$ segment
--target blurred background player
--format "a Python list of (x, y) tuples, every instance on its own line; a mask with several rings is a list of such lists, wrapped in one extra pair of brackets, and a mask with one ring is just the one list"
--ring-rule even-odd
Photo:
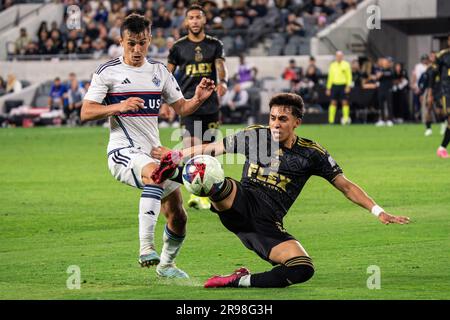
[[(213, 81), (203, 78), (196, 89), (192, 99), (186, 101), (176, 81), (163, 64), (158, 62), (147, 61), (146, 57), (151, 40), (150, 21), (138, 14), (131, 14), (125, 19), (121, 29), (121, 42), (125, 54), (100, 66), (94, 74), (88, 91), (84, 98), (81, 114), (82, 121), (110, 118), (110, 138), (108, 146), (108, 166), (112, 175), (119, 181), (142, 190), (139, 206), (139, 235), (140, 245), (139, 262), (142, 267), (157, 265), (156, 271), (159, 276), (171, 278), (188, 278), (187, 274), (175, 266), (175, 259), (185, 238), (187, 216), (182, 204), (182, 198), (178, 183), (157, 184), (149, 177), (157, 165), (157, 160), (150, 156), (150, 149), (160, 145), (158, 126), (158, 113), (162, 98), (180, 115), (187, 115), (195, 111), (210, 95), (214, 89)], [(163, 235), (163, 246), (160, 257), (155, 250), (154, 239), (155, 227), (161, 208), (168, 220)]]
[(437, 156), (443, 158), (449, 158), (448, 152), (446, 148), (450, 142), (450, 114), (448, 108), (450, 101), (450, 33), (447, 38), (447, 42), (448, 48), (440, 51), (437, 55), (436, 59), (436, 63), (438, 67), (440, 73), (442, 101), (443, 112), (447, 117), (447, 125), (442, 142), (437, 151)]
[(351, 121), (350, 116), (350, 110), (348, 96), (352, 82), (352, 73), (350, 64), (347, 61), (343, 60), (344, 56), (343, 51), (337, 51), (335, 61), (330, 64), (328, 72), (328, 78), (326, 86), (326, 94), (330, 97), (331, 101), (329, 107), (328, 118), (329, 124), (334, 124), (335, 120), (337, 105), (340, 102), (342, 106), (342, 112), (341, 125), (350, 124)]
[[(194, 95), (196, 85), (200, 82), (201, 78), (204, 77), (217, 81), (216, 90), (200, 107), (197, 111), (190, 115), (181, 117), (181, 125), (186, 130), (183, 140), (183, 146), (188, 147), (193, 145), (209, 143), (213, 141), (219, 124), (219, 115), (220, 103), (219, 98), (227, 92), (228, 72), (225, 63), (225, 54), (222, 42), (215, 38), (205, 34), (206, 14), (203, 8), (197, 4), (193, 4), (186, 10), (185, 19), (185, 25), (188, 31), (188, 35), (176, 41), (170, 51), (168, 58), (168, 70), (173, 73), (176, 71), (180, 83), (181, 89), (185, 97), (190, 98)], [(209, 209), (210, 205), (208, 198), (202, 198), (192, 195), (188, 202), (188, 206), (200, 209)]]
[[(214, 276), (205, 283), (205, 288), (218, 287), (283, 287), (308, 281), (314, 275), (314, 266), (312, 260), (301, 244), (283, 227), (283, 220), (310, 177), (314, 175), (324, 178), (340, 191), (351, 201), (372, 213), (384, 224), (396, 223), (405, 224), (409, 222), (409, 217), (391, 215), (379, 206), (357, 185), (345, 177), (339, 165), (323, 147), (313, 141), (296, 136), (295, 131), (301, 124), (304, 113), (304, 104), (301, 97), (292, 93), (282, 93), (273, 96), (270, 101), (269, 127), (261, 126), (249, 127), (220, 141), (207, 145), (198, 146), (169, 153), (161, 159), (161, 165), (152, 175), (155, 181), (159, 181), (162, 169), (168, 166), (167, 160), (174, 154), (188, 158), (200, 154), (209, 154), (217, 156), (226, 153), (242, 153), (246, 158), (240, 182), (227, 177), (219, 190), (209, 196), (212, 202), (211, 211), (217, 213), (223, 225), (237, 236), (247, 248), (255, 252), (259, 257), (274, 265), (273, 269), (266, 272), (252, 274), (244, 267), (227, 276)], [(158, 158), (165, 152), (164, 148), (152, 149), (152, 155)], [(267, 155), (268, 145), (271, 151), (268, 158), (260, 155)], [(176, 178), (181, 179), (180, 169)]]
[(434, 117), (438, 123), (442, 122), (441, 127), (441, 135), (445, 134), (446, 124), (446, 120), (442, 106), (441, 101), (442, 94), (441, 93), (440, 73), (438, 67), (436, 63), (436, 52), (430, 52), (429, 59), (430, 63), (424, 75), (424, 93), (422, 101), (424, 108), (425, 136), (432, 136), (432, 129), (431, 125)]

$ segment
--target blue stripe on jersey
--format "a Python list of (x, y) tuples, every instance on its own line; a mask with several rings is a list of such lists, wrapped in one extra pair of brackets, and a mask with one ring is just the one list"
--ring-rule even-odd
[(118, 150), (115, 154), (115, 155), (117, 158), (127, 162), (131, 159), (130, 158), (124, 155), (122, 155)]
[(128, 116), (158, 116), (160, 107), (162, 102), (161, 95), (161, 91), (156, 91), (152, 92), (148, 91), (146, 92), (134, 92), (112, 93), (108, 93), (106, 97), (109, 104), (119, 103), (131, 97), (136, 97), (140, 98), (144, 100), (144, 108), (136, 111), (130, 111), (123, 113), (119, 114), (119, 116), (127, 117)]
[(98, 74), (99, 74), (105, 69), (110, 66), (117, 65), (121, 63), (119, 58), (117, 58), (112, 60), (111, 60), (105, 63), (100, 65), (97, 69), (95, 73)]
[(108, 157), (115, 152), (122, 149), (128, 148), (130, 147), (119, 147), (121, 148), (117, 148), (112, 150), (107, 153), (107, 155)]
[(114, 156), (111, 158), (115, 163), (120, 164), (126, 167), (127, 167), (127, 163), (126, 163), (119, 159), (115, 158), (115, 156)]
[(124, 126), (118, 116), (114, 116), (114, 117), (124, 132), (124, 133), (129, 141), (132, 147), (134, 147), (134, 145), (133, 140), (132, 140)]

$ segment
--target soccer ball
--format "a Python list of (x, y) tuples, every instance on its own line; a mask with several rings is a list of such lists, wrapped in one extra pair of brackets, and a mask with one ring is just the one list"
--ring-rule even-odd
[(189, 192), (195, 195), (204, 197), (212, 194), (219, 190), (224, 181), (224, 172), (220, 163), (216, 158), (206, 155), (198, 155), (188, 160), (183, 169), (182, 179), (184, 185)]

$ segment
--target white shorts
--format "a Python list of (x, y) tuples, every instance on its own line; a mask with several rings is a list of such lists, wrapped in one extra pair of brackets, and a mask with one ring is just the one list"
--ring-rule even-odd
[[(108, 166), (111, 173), (117, 180), (128, 185), (142, 189), (144, 185), (141, 174), (143, 168), (150, 163), (159, 163), (159, 160), (153, 158), (148, 154), (145, 153), (138, 148), (131, 147), (122, 148), (113, 150), (108, 153)], [(164, 192), (162, 198), (164, 198), (180, 187), (179, 183), (169, 180), (168, 180), (163, 183)]]

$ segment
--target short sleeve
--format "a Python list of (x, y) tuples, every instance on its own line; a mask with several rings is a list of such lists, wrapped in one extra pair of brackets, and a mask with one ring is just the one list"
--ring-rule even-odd
[(163, 67), (163, 73), (165, 73), (165, 77), (166, 79), (162, 92), (162, 97), (166, 103), (171, 104), (183, 98), (185, 98), (184, 97), (178, 84), (176, 80), (173, 75), (169, 72), (167, 68)]
[(251, 126), (232, 135), (228, 136), (223, 139), (224, 149), (226, 153), (231, 153), (242, 154), (247, 157), (251, 154), (256, 156), (258, 153), (258, 147), (261, 137), (267, 139), (267, 135), (264, 135), (259, 132), (259, 126)]
[(217, 42), (215, 54), (215, 59), (221, 59), (225, 60), (225, 52), (222, 41), (218, 40), (217, 41)]
[(315, 154), (312, 160), (314, 161), (313, 168), (313, 175), (322, 177), (330, 182), (332, 182), (338, 175), (344, 173), (340, 167), (332, 157), (325, 149), (315, 151)]
[(88, 100), (97, 102), (98, 103), (102, 103), (109, 89), (101, 74), (94, 73), (92, 79), (91, 83), (87, 92), (84, 98), (84, 100)]
[(168, 63), (169, 63), (176, 66), (179, 65), (179, 62), (176, 46), (172, 46), (172, 47), (169, 51), (168, 59)]

